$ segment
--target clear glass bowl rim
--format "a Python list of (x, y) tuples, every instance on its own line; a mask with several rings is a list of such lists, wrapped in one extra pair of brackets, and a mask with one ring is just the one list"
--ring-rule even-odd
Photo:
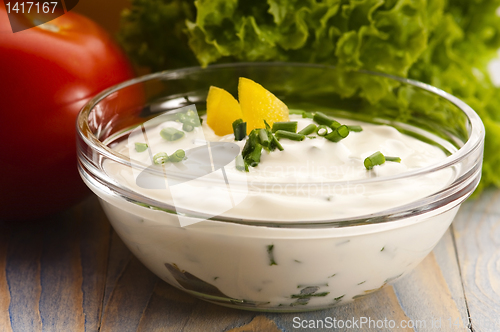
[[(211, 65), (204, 68), (197, 66), (163, 71), (146, 75), (122, 82), (103, 91), (96, 95), (84, 105), (77, 117), (76, 124), (77, 136), (81, 139), (95, 152), (102, 156), (120, 164), (132, 166), (131, 159), (111, 149), (100, 141), (92, 132), (88, 124), (88, 115), (99, 102), (115, 92), (132, 85), (160, 78), (166, 79), (179, 77), (197, 72), (206, 72), (229, 68), (256, 67), (279, 67), (312, 68), (327, 70), (335, 69), (335, 66), (315, 64), (287, 62), (242, 62), (238, 63), (231, 63)], [(422, 89), (443, 98), (460, 109), (466, 115), (470, 125), (470, 136), (463, 146), (456, 151), (439, 162), (423, 168), (391, 176), (378, 177), (351, 181), (339, 181), (323, 182), (320, 184), (351, 185), (366, 184), (415, 177), (445, 169), (458, 163), (472, 154), (484, 144), (485, 129), (480, 117), (473, 109), (460, 99), (440, 89), (425, 83), (388, 74), (364, 70), (357, 70), (359, 73), (387, 78)], [(154, 201), (153, 206), (171, 208), (173, 207), (141, 195), (127, 188), (119, 186), (120, 196), (140, 203), (146, 201), (150, 203)], [(374, 216), (391, 214), (395, 217), (394, 208), (393, 209), (355, 219), (360, 221), (369, 219), (374, 221)], [(428, 202), (431, 195), (406, 205), (402, 209), (411, 209), (412, 204), (422, 201)], [(239, 219), (236, 223), (259, 225), (257, 221), (244, 221)], [(232, 218), (223, 218), (218, 219), (210, 218), (215, 220), (235, 222)], [(349, 221), (337, 220), (332, 220), (318, 223), (345, 222), (350, 223)], [(296, 183), (279, 183), (283, 185), (296, 185)], [(302, 224), (303, 222), (292, 222), (297, 226)], [(287, 226), (288, 224), (279, 223), (280, 227)], [(312, 222), (304, 222), (308, 226)], [(306, 185), (316, 185), (311, 182)], [(116, 190), (116, 185), (110, 185)], [(440, 191), (447, 190), (443, 187)], [(141, 169), (146, 166), (140, 165)]]

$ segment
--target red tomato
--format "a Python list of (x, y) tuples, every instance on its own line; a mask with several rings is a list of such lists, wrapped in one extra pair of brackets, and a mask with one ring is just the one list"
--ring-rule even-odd
[(89, 192), (77, 172), (75, 136), (75, 122), (77, 113), (90, 97), (108, 87), (133, 77), (133, 73), (127, 59), (102, 28), (92, 21), (73, 12), (68, 12), (43, 26), (12, 33), (4, 3), (0, 1), (0, 147), (0, 221), (29, 219), (49, 214), (68, 207), (77, 202)]

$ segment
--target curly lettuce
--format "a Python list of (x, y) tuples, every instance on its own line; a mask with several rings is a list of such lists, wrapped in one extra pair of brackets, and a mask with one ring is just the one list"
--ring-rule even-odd
[(132, 7), (124, 12), (119, 38), (126, 51), (137, 64), (150, 67), (154, 71), (197, 64), (204, 66), (212, 63), (240, 61), (291, 61), (335, 65), (341, 71), (340, 84), (344, 78), (353, 86), (345, 87), (346, 94), (356, 90), (373, 104), (394, 91), (395, 86), (387, 79), (348, 81), (350, 71), (365, 69), (416, 79), (438, 87), (462, 99), (479, 113), (486, 127), (485, 154), (481, 187), (492, 185), (500, 187), (500, 138), (500, 91), (492, 83), (487, 72), (487, 65), (500, 47), (500, 18), (496, 13), (500, 0), (246, 0), (131, 0)]

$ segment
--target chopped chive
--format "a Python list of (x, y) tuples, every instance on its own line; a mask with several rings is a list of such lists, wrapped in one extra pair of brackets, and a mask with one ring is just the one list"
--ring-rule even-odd
[(260, 144), (265, 147), (269, 147), (270, 143), (270, 140), (267, 131), (264, 129), (260, 129), (259, 132), (259, 136)]
[(244, 161), (243, 157), (241, 154), (236, 157), (235, 162), (236, 169), (240, 171), (244, 171), (248, 172), (248, 166)]
[(193, 118), (197, 117), (197, 115), (193, 110), (189, 109), (186, 113), (186, 114), (189, 118)]
[(197, 127), (198, 125), (198, 121), (196, 119), (192, 118), (189, 118), (182, 123), (186, 125), (192, 125), (190, 126)]
[(279, 139), (284, 138), (296, 141), (301, 141), (305, 139), (305, 135), (295, 133), (287, 131), (279, 130), (275, 133), (276, 138)]
[(306, 112), (302, 113), (302, 118), (308, 118), (313, 119), (314, 116), (313, 113), (309, 112)]
[(244, 123), (242, 119), (236, 119), (232, 124), (234, 135), (236, 141), (240, 141), (244, 139), (246, 136), (246, 130), (247, 124), (245, 121)]
[(184, 124), (190, 125), (193, 127), (201, 126), (202, 120), (194, 111), (190, 110), (189, 110), (185, 113), (181, 113), (177, 114), (177, 120)]
[(334, 298), (334, 301), (340, 301), (345, 295), (345, 294), (336, 298)]
[(265, 119), (263, 120), (265, 125), (265, 129), (270, 130), (271, 130), (271, 127)]
[(290, 304), (290, 306), (305, 305), (307, 305), (308, 304), (310, 299), (308, 298), (304, 299), (296, 299), (298, 300)]
[(167, 153), (163, 152), (159, 152), (153, 156), (153, 162), (156, 164), (160, 165), (165, 163), (169, 161), (169, 157)]
[(190, 132), (194, 130), (194, 126), (191, 126), (193, 125), (187, 123), (183, 123), (183, 128), (182, 126), (183, 131), (188, 132)]
[(344, 125), (342, 125), (337, 128), (338, 129), (333, 130), (330, 134), (326, 135), (325, 138), (333, 142), (338, 142), (343, 139), (347, 137), (349, 133), (349, 129)]
[(296, 298), (301, 299), (313, 297), (322, 297), (326, 296), (331, 292), (323, 292), (321, 293), (302, 294), (293, 294), (292, 293), (291, 298)]
[(255, 167), (259, 164), (262, 150), (262, 145), (258, 143), (257, 142), (253, 150), (244, 157), (244, 162), (250, 166)]
[(271, 145), (273, 148), (274, 151), (274, 148), (278, 148), (279, 151), (283, 151), (284, 149), (282, 145), (280, 143), (276, 137), (276, 136), (271, 134), (272, 138)]
[(322, 125), (318, 126), (317, 132), (318, 136), (326, 136), (328, 133), (328, 127), (325, 125)]
[(400, 163), (401, 162), (401, 158), (399, 157), (395, 157), (385, 156), (386, 161), (396, 162)]
[(306, 112), (304, 110), (294, 109), (289, 109), (289, 114), (302, 115), (304, 113)]
[(314, 114), (313, 119), (316, 122), (321, 125), (325, 125), (333, 129), (335, 129), (339, 127), (340, 125), (340, 123), (328, 116), (323, 113), (319, 112), (318, 112)]
[(182, 131), (180, 131), (172, 127), (165, 127), (167, 128), (163, 128), (160, 132), (161, 137), (168, 141), (174, 141), (184, 137), (185, 133)]
[[(306, 287), (305, 288), (301, 290), (300, 295), (305, 295), (312, 294), (318, 291), (321, 288), (318, 286), (304, 286)], [(302, 286), (300, 285), (298, 285), (298, 289), (299, 288)]]
[(168, 160), (171, 162), (178, 162), (182, 161), (185, 157), (185, 151), (181, 149), (178, 149), (178, 150), (174, 152), (175, 153), (171, 155)]
[(312, 133), (316, 132), (317, 128), (317, 126), (313, 124), (310, 124), (298, 132), (298, 134), (307, 135), (311, 134)]
[(178, 113), (176, 116), (178, 121), (181, 121), (179, 122), (184, 123), (188, 118), (188, 116), (184, 113)]
[(148, 146), (146, 143), (140, 143), (136, 142), (135, 145), (135, 150), (138, 152), (142, 152), (147, 150)]
[(273, 265), (277, 265), (277, 264), (274, 258), (274, 252), (273, 254), (274, 245), (268, 245), (267, 247), (267, 251), (270, 263), (269, 265), (271, 266)]
[(364, 159), (364, 165), (367, 170), (371, 170), (374, 166), (379, 165), (381, 165), (385, 163), (385, 157), (379, 150), (368, 157)]
[(243, 148), (242, 153), (242, 154), (245, 159), (247, 155), (253, 151), (255, 147), (259, 140), (258, 135), (258, 129), (253, 129), (250, 133), (246, 142)]
[(284, 131), (296, 133), (297, 129), (297, 122), (295, 121), (290, 121), (288, 122), (274, 122), (272, 128), (272, 132), (274, 133), (279, 130)]
[(349, 130), (349, 131), (354, 132), (359, 132), (363, 131), (362, 127), (358, 125), (349, 125), (351, 126), (347, 126)]

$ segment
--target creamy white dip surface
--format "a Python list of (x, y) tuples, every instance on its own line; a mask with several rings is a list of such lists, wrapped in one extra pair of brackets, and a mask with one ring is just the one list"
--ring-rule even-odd
[[(438, 191), (452, 180), (454, 172), (449, 169), (425, 175), (418, 178), (359, 184), (358, 180), (389, 177), (432, 165), (446, 158), (445, 153), (439, 148), (404, 134), (390, 126), (364, 123), (340, 118), (341, 124), (362, 126), (363, 131), (350, 133), (348, 137), (336, 143), (314, 134), (302, 141), (280, 140), (285, 151), (262, 152), (260, 165), (250, 168), (248, 173), (237, 170), (233, 160), (224, 167), (225, 175), (218, 169), (201, 178), (175, 186), (175, 194), (166, 182), (167, 189), (150, 189), (138, 187), (136, 180), (138, 174), (129, 167), (109, 162), (103, 165), (108, 175), (122, 185), (145, 196), (189, 210), (244, 219), (294, 221), (338, 219), (366, 215), (403, 205)], [(243, 148), (246, 140), (236, 142), (232, 134), (222, 137), (218, 136), (205, 124), (176, 141), (167, 141), (160, 136), (161, 129), (167, 126), (182, 130), (182, 123), (170, 121), (146, 129), (146, 135), (139, 129), (127, 140), (113, 146), (114, 150), (146, 165), (152, 165), (151, 156), (162, 151), (171, 154), (178, 149), (190, 150), (210, 142), (232, 142)], [(387, 162), (368, 171), (363, 164), (364, 159), (377, 151), (387, 156), (401, 157), (401, 162)], [(299, 115), (290, 115), (290, 121), (298, 121), (298, 132), (314, 121)], [(134, 142), (145, 142), (147, 139), (151, 152), (135, 152)], [(181, 170), (182, 164), (166, 163), (166, 172)], [(228, 179), (229, 185), (224, 180), (224, 176)], [(227, 205), (228, 195), (231, 205)]]

